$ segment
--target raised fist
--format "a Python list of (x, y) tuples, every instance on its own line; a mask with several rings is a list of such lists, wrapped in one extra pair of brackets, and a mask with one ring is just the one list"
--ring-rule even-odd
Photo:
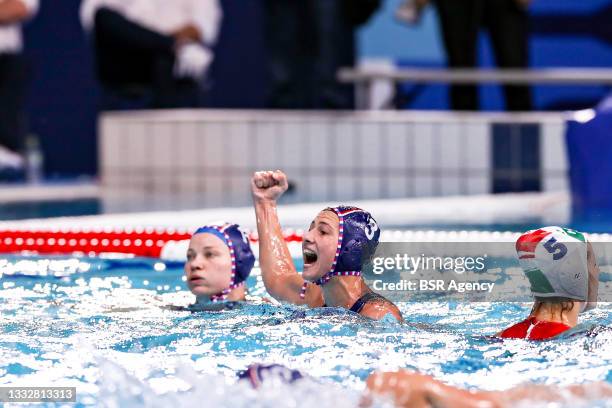
[(276, 201), (288, 188), (287, 176), (280, 170), (275, 171), (260, 171), (254, 173), (251, 182), (252, 193), (254, 201), (264, 201), (262, 200)]

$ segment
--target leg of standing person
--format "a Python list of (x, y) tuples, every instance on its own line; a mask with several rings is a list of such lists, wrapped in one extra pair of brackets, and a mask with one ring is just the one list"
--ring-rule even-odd
[(355, 27), (346, 14), (343, 0), (314, 0), (314, 10), (317, 44), (317, 52), (315, 70), (315, 95), (314, 104), (315, 109), (354, 109), (354, 95), (353, 86), (340, 83), (337, 79), (337, 71), (342, 67), (355, 65)]
[(175, 78), (173, 77), (174, 55), (157, 54), (153, 57), (151, 69), (151, 81), (153, 93), (152, 107), (156, 109), (170, 108), (176, 106)]
[[(477, 41), (480, 28), (484, 2), (489, 0), (436, 0), (435, 2), (439, 18), (440, 25), (449, 68), (474, 68), (477, 63)], [(450, 85), (450, 91), (451, 109), (456, 110), (478, 110), (478, 88), (474, 85)]]
[(120, 14), (108, 8), (101, 8), (95, 14), (95, 36), (98, 64), (98, 74), (103, 85), (111, 91), (136, 87), (148, 88), (151, 94), (150, 101), (145, 107), (154, 108), (168, 108), (186, 106), (194, 106), (197, 102), (197, 93), (198, 85), (195, 81), (188, 83), (176, 79), (173, 74), (175, 41), (172, 36), (164, 35), (148, 29), (127, 19)]
[(277, 109), (303, 109), (309, 107), (310, 99), (308, 95), (311, 91), (311, 84), (309, 79), (312, 74), (309, 64), (312, 60), (313, 53), (311, 51), (313, 40), (312, 36), (305, 34), (311, 21), (310, 4), (312, 0), (266, 0), (264, 4), (265, 10), (265, 35), (268, 55), (269, 89), (267, 100), (267, 107)]
[(159, 54), (154, 57), (151, 68), (152, 74), (152, 83), (153, 93), (152, 108), (156, 109), (197, 107), (200, 103), (199, 91), (200, 89), (198, 82), (190, 78), (185, 78), (177, 79), (174, 75), (174, 71), (175, 59), (174, 55)]
[(0, 54), (0, 145), (1, 145), (16, 153), (23, 153), (25, 142), (26, 132), (24, 106), (25, 96), (26, 75), (25, 73), (26, 65), (22, 56), (18, 54)]
[[(518, 4), (517, 0), (486, 0), (484, 20), (490, 34), (498, 66), (502, 68), (527, 68), (529, 64), (529, 51), (528, 14), (526, 9)], [(528, 111), (532, 109), (531, 91), (529, 86), (505, 85), (504, 90), (507, 110), (514, 111)]]

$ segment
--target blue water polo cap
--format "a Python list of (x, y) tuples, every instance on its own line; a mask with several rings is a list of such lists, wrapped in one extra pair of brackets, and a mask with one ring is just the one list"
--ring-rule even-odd
[(229, 247), (232, 265), (232, 275), (231, 286), (222, 292), (224, 298), (230, 291), (244, 282), (249, 276), (255, 261), (255, 257), (251, 249), (247, 234), (241, 230), (237, 224), (224, 223), (220, 225), (208, 225), (198, 228), (193, 235), (204, 233), (210, 233), (220, 238)]
[[(325, 285), (334, 276), (361, 276), (362, 266), (366, 262), (373, 256), (376, 250), (380, 236), (380, 229), (377, 223), (370, 213), (360, 208), (349, 206), (338, 206), (324, 209), (324, 211), (332, 211), (338, 216), (339, 222), (339, 230), (337, 248), (335, 256), (330, 271), (320, 278), (313, 282), (318, 285)], [(304, 300), (308, 283), (309, 282), (305, 281), (299, 295)]]
[(324, 285), (330, 280), (332, 276), (360, 276), (363, 263), (369, 259), (374, 253), (377, 247), (380, 234), (380, 230), (376, 222), (369, 212), (356, 207), (348, 206), (337, 206), (339, 207), (327, 208), (323, 211), (332, 211), (338, 216), (339, 222), (339, 229), (338, 242), (336, 254), (330, 271), (322, 277), (314, 282), (319, 285)]
[(339, 219), (339, 248), (335, 264), (332, 268), (332, 272), (357, 271), (361, 271), (363, 263), (369, 259), (374, 253), (377, 247), (380, 236), (380, 230), (376, 222), (369, 212), (356, 207), (346, 206), (338, 206), (338, 207), (326, 209), (335, 212)]
[(272, 382), (279, 381), (283, 383), (290, 384), (295, 382), (303, 378), (303, 376), (298, 370), (294, 370), (278, 364), (272, 364), (268, 365), (262, 364), (252, 364), (244, 371), (238, 373), (238, 378), (241, 380), (248, 380), (253, 388), (258, 388), (263, 384), (268, 381)]

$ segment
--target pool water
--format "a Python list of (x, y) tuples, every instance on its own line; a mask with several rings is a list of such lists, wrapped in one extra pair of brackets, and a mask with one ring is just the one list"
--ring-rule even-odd
[[(612, 306), (608, 303), (584, 315), (579, 327), (555, 340), (543, 342), (497, 339), (489, 336), (526, 317), (530, 304), (500, 303), (406, 302), (398, 304), (407, 322), (401, 325), (393, 320), (371, 321), (347, 311), (329, 308), (311, 309), (296, 306), (256, 303), (223, 312), (193, 312), (172, 310), (169, 305), (188, 305), (194, 300), (183, 280), (182, 266), (148, 259), (57, 258), (7, 257), (0, 259), (0, 385), (76, 386), (80, 406), (184, 406), (188, 405), (238, 407), (357, 407), (365, 379), (375, 369), (413, 368), (454, 385), (491, 390), (505, 389), (526, 381), (559, 385), (602, 380), (612, 384)], [(257, 392), (235, 382), (236, 372), (253, 362), (280, 363), (303, 371), (316, 378), (290, 386), (280, 385)], [(257, 269), (248, 281), (251, 295), (266, 296)], [(593, 405), (612, 406), (611, 401), (600, 401)], [(576, 406), (569, 399), (566, 406)]]

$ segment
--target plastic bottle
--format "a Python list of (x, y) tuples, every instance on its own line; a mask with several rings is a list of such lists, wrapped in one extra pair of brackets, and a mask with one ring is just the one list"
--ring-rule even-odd
[(36, 184), (41, 182), (43, 178), (43, 167), (44, 161), (43, 154), (38, 137), (32, 134), (27, 137), (26, 142), (26, 177), (29, 184)]

